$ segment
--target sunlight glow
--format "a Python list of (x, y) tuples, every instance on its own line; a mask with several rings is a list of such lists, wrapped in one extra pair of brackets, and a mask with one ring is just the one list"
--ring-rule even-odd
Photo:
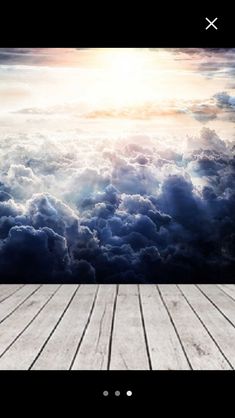
[(137, 103), (146, 99), (149, 94), (148, 87), (146, 83), (146, 72), (150, 69), (149, 56), (148, 52), (134, 49), (114, 49), (112, 50), (103, 50), (102, 54), (99, 54), (99, 58), (103, 63), (103, 68), (105, 72), (106, 96), (108, 100), (112, 98), (112, 104), (117, 105), (129, 105), (133, 103)]

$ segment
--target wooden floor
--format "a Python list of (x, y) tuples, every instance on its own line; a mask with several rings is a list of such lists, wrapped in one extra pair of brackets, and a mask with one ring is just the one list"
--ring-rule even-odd
[(235, 369), (235, 285), (107, 285), (0, 285), (0, 369), (35, 369), (132, 370), (144, 370), (215, 369)]

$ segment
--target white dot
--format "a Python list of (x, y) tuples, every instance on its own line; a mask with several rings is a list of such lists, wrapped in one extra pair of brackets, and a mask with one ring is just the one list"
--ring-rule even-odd
[(104, 396), (108, 396), (109, 392), (108, 394), (108, 391), (104, 391), (103, 394)]
[(115, 396), (120, 396), (120, 391), (115, 391)]
[(129, 390), (126, 392), (127, 396), (130, 396), (128, 397), (132, 396), (132, 391)]

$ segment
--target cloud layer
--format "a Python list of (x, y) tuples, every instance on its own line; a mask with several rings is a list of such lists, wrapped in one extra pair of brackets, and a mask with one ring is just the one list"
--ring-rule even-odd
[[(95, 139), (57, 140), (39, 136), (2, 138), (0, 150), (1, 169), (0, 174), (0, 274), (3, 282), (42, 282), (128, 283), (191, 282), (227, 282), (232, 280), (235, 263), (235, 147), (212, 130), (203, 127), (200, 136), (189, 138), (182, 152), (174, 141), (164, 142), (141, 134), (117, 140), (111, 139)], [(215, 98), (218, 107), (222, 106), (231, 112), (234, 100), (223, 92)]]

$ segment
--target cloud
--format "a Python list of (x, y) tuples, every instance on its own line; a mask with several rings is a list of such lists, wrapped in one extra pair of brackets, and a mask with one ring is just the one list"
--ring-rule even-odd
[(229, 89), (235, 89), (235, 83), (231, 81), (232, 82), (228, 82), (226, 87)]
[(36, 230), (30, 226), (15, 226), (10, 229), (9, 234), (1, 247), (0, 254), (1, 254), (0, 263), (0, 271), (6, 280), (29, 281), (40, 281), (45, 280), (49, 277), (51, 281), (57, 280), (61, 276), (63, 280), (66, 280), (68, 264), (68, 252), (65, 238), (55, 233), (52, 229), (44, 227), (40, 230)]
[(230, 96), (227, 92), (221, 92), (214, 95), (214, 96), (217, 101), (217, 105), (223, 109), (231, 109), (235, 110), (235, 97)]
[(226, 92), (220, 92), (214, 95), (215, 100), (216, 98), (216, 103), (219, 109), (222, 109), (223, 112), (222, 117), (224, 120), (229, 121), (234, 123), (235, 121), (235, 96), (231, 96)]
[(0, 48), (0, 65), (13, 65), (36, 66), (51, 66), (49, 65), (58, 66), (73, 66), (78, 64), (81, 60), (80, 51), (75, 48)]
[(75, 214), (74, 211), (62, 202), (52, 196), (43, 194), (34, 194), (32, 198), (27, 201), (25, 214), (30, 220), (30, 224), (37, 228), (46, 226), (52, 229), (57, 233), (65, 237), (68, 234), (72, 234), (74, 228), (78, 228), (78, 218)]
[(195, 119), (202, 123), (206, 123), (217, 118), (218, 113), (218, 109), (214, 106), (209, 104), (201, 103), (197, 104), (195, 104), (189, 107), (188, 111)]
[(20, 206), (15, 203), (14, 200), (10, 199), (5, 200), (7, 201), (1, 201), (0, 204), (0, 216), (15, 216), (21, 213), (21, 209)]
[(68, 113), (73, 116), (80, 116), (87, 112), (89, 108), (89, 104), (84, 100), (81, 100), (76, 102), (72, 103), (57, 104), (52, 106), (36, 107), (30, 107), (22, 108), (12, 111), (13, 114), (19, 114), (37, 116), (42, 115), (46, 116), (50, 116), (65, 114), (67, 115)]
[(178, 60), (185, 60), (190, 59), (191, 64), (203, 75), (209, 78), (216, 77), (233, 78), (235, 73), (235, 64), (234, 60), (235, 56), (235, 48), (175, 48), (167, 49), (171, 52), (176, 56)]
[[(213, 151), (220, 153), (226, 153), (227, 149), (227, 145), (226, 145), (225, 141), (221, 140), (221, 139), (215, 131), (215, 130), (209, 128), (203, 127), (201, 131), (200, 137), (188, 137), (187, 141), (187, 145), (188, 151), (192, 151), (198, 149), (208, 150)], [(190, 153), (189, 157), (191, 158), (193, 157)]]
[(96, 276), (94, 267), (89, 263), (85, 260), (81, 260), (79, 261), (75, 260), (72, 267), (72, 275), (75, 277), (81, 277), (84, 282), (87, 283), (95, 283), (96, 281)]
[(10, 200), (12, 196), (8, 193), (4, 191), (0, 190), (0, 202), (2, 202)]
[(170, 116), (174, 116), (182, 112), (175, 106), (170, 103), (160, 104), (152, 102), (147, 102), (143, 105), (137, 105), (116, 107), (102, 108), (93, 110), (86, 113), (85, 116), (88, 119), (96, 119), (100, 118), (105, 119), (107, 118), (134, 119), (140, 120), (151, 119), (158, 117)]
[(224, 91), (225, 92), (219, 92), (214, 95), (210, 98), (206, 100), (202, 101), (197, 100), (185, 102), (183, 107), (182, 106), (181, 112), (191, 116), (192, 117), (203, 124), (205, 124), (210, 121), (217, 119), (228, 122), (235, 122), (235, 118), (234, 114), (235, 108), (235, 98)]
[[(188, 137), (185, 150), (180, 153), (173, 141), (161, 141), (142, 134), (118, 140), (110, 139), (79, 139), (75, 141), (63, 140), (54, 140), (36, 135), (29, 138), (21, 136), (1, 140), (0, 156), (1, 160), (0, 179), (0, 273), (7, 281), (18, 282), (47, 281), (52, 282), (120, 283), (148, 283), (176, 281), (194, 282), (199, 278), (207, 282), (232, 280), (235, 258), (234, 244), (235, 222), (234, 208), (235, 204), (235, 169), (233, 144), (223, 140), (214, 130), (203, 128), (199, 136)], [(218, 98), (224, 106), (231, 106), (229, 99), (223, 95)]]
[(41, 180), (35, 175), (30, 167), (26, 167), (21, 164), (11, 164), (7, 173), (7, 174), (3, 176), (4, 184), (10, 188), (12, 194), (17, 198), (26, 198), (32, 196), (32, 194), (42, 188)]

